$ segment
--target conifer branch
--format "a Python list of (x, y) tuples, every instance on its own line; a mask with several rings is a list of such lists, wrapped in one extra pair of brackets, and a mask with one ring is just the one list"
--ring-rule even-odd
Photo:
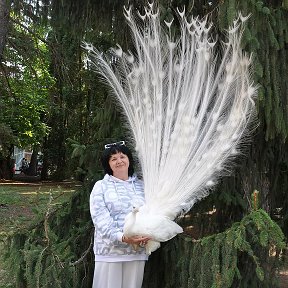
[(44, 226), (45, 236), (47, 242), (47, 246), (49, 246), (50, 245), (49, 230), (48, 220), (50, 215), (50, 211), (52, 200), (53, 202), (53, 197), (51, 191), (50, 192), (50, 196), (49, 201), (47, 205), (48, 206), (47, 209), (45, 216), (44, 222)]
[(69, 266), (75, 266), (82, 262), (85, 259), (89, 252), (92, 246), (93, 242), (93, 233), (91, 233), (90, 242), (89, 246), (78, 260), (69, 263)]

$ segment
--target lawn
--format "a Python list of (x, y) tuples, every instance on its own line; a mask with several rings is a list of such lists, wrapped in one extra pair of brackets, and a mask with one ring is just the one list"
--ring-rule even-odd
[[(68, 200), (77, 190), (81, 188), (81, 183), (71, 182), (72, 181), (56, 182), (38, 182), (30, 183), (6, 181), (4, 182), (0, 182), (0, 256), (2, 253), (1, 249), (7, 235), (20, 228), (28, 226), (29, 224), (38, 219), (43, 219), (47, 209), (55, 209)], [(5, 279), (5, 271), (2, 263), (0, 261), (0, 288), (13, 287), (13, 284), (9, 283)]]
[(68, 200), (75, 191), (81, 187), (81, 184), (73, 182), (38, 182), (34, 183), (16, 182), (7, 182), (0, 182), (0, 235), (3, 236), (7, 233), (9, 233), (16, 229), (28, 224), (36, 218), (34, 217), (40, 217), (44, 215), (49, 205), (55, 208)]

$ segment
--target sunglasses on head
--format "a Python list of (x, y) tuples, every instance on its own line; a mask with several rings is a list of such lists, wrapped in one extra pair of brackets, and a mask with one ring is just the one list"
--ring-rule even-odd
[(120, 142), (116, 142), (107, 144), (104, 145), (105, 149), (108, 149), (112, 147), (118, 145), (116, 146), (120, 146), (125, 145), (125, 141), (118, 141)]

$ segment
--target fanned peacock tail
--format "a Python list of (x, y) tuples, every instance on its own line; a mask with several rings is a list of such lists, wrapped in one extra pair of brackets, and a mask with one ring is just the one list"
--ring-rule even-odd
[(114, 94), (122, 106), (132, 132), (141, 166), (145, 186), (146, 210), (150, 213), (166, 215), (172, 220), (181, 212), (189, 210), (195, 202), (207, 196), (219, 178), (228, 171), (232, 160), (239, 152), (239, 145), (245, 138), (248, 126), (252, 123), (255, 115), (255, 106), (253, 100), (256, 91), (250, 72), (251, 57), (242, 52), (240, 44), (244, 21), (249, 17), (239, 16), (228, 30), (225, 43), (214, 42), (211, 32), (212, 25), (207, 21), (207, 17), (203, 19), (195, 18), (187, 19), (184, 11), (177, 10), (181, 33), (178, 39), (173, 40), (171, 29), (172, 21), (160, 24), (159, 11), (149, 4), (144, 15), (133, 16), (131, 7), (125, 10), (125, 16), (130, 26), (134, 39), (135, 53), (124, 53), (121, 48), (113, 50), (114, 62), (89, 44), (84, 45), (89, 52), (89, 60), (113, 90)]

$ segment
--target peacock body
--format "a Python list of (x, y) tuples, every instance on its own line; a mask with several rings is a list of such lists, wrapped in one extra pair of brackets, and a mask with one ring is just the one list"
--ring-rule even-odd
[[(225, 43), (217, 43), (211, 35), (212, 25), (208, 23), (207, 17), (203, 19), (195, 18), (187, 19), (184, 11), (177, 10), (181, 33), (177, 39), (173, 39), (171, 29), (172, 21), (160, 26), (159, 11), (150, 4), (145, 10), (145, 14), (134, 17), (131, 7), (125, 10), (125, 16), (133, 34), (135, 53), (124, 53), (120, 46), (112, 51), (114, 59), (109, 58), (89, 44), (84, 45), (88, 51), (90, 63), (109, 85), (122, 107), (134, 139), (145, 185), (145, 205), (127, 215), (124, 230), (125, 235), (148, 235), (154, 240), (148, 243), (147, 253), (149, 254), (159, 247), (159, 242), (167, 241), (184, 230), (173, 221), (179, 214), (189, 211), (195, 202), (207, 196), (219, 178), (228, 172), (232, 160), (239, 152), (239, 146), (245, 137), (255, 114), (255, 106), (253, 101), (256, 91), (250, 74), (251, 57), (243, 52), (240, 45), (244, 22), (247, 18), (240, 14), (228, 31)], [(220, 54), (218, 45), (222, 47)]]

